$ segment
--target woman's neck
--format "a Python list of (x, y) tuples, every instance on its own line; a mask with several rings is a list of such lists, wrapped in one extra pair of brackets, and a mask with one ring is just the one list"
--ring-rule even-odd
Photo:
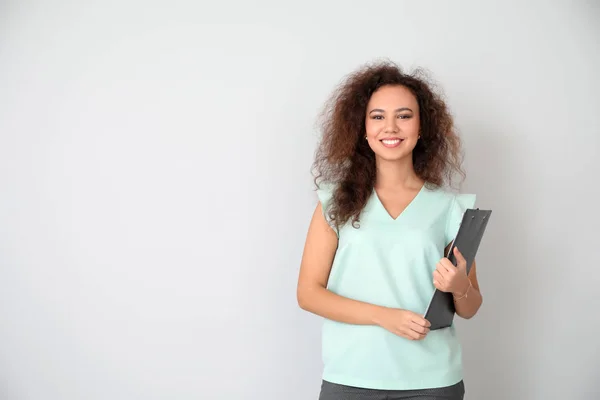
[(416, 175), (411, 157), (409, 156), (400, 160), (388, 161), (377, 158), (376, 163), (377, 172), (376, 173), (376, 188), (381, 189), (418, 188), (423, 184), (423, 181)]

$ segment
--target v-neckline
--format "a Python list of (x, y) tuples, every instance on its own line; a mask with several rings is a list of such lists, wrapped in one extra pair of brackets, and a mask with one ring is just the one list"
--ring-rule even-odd
[(373, 194), (376, 201), (383, 212), (391, 221), (398, 221), (416, 201), (421, 195), (425, 190), (426, 183), (424, 183), (416, 194), (398, 215), (394, 218), (386, 208), (380, 198), (375, 188), (373, 188)]

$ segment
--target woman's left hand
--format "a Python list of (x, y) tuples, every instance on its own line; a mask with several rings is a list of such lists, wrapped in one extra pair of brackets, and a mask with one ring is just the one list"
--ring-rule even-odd
[(455, 246), (454, 252), (457, 262), (457, 266), (455, 267), (448, 258), (444, 257), (436, 264), (436, 269), (433, 273), (433, 282), (435, 287), (442, 292), (448, 292), (459, 295), (463, 294), (468, 290), (470, 283), (466, 271), (467, 262), (464, 257)]

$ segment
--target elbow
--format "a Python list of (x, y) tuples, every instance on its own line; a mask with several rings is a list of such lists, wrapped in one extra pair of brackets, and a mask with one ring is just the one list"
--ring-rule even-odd
[(462, 319), (469, 320), (473, 318), (475, 314), (459, 314), (459, 315)]
[(302, 309), (306, 311), (312, 312), (312, 306), (311, 306), (314, 302), (313, 300), (316, 293), (314, 289), (310, 287), (302, 286), (304, 285), (299, 285), (297, 291), (297, 300), (298, 306)]
[(299, 287), (297, 290), (297, 296), (296, 294), (298, 306), (302, 309), (306, 311), (308, 306), (307, 305), (307, 300), (305, 290), (303, 290)]
[(458, 312), (458, 309), (457, 311), (457, 315), (458, 315), (462, 318), (468, 320), (472, 319), (478, 312), (480, 309), (482, 305), (482, 298), (479, 303), (479, 304), (476, 305), (476, 307), (468, 312)]
[(463, 312), (457, 312), (457, 315), (463, 319), (468, 320), (472, 319), (475, 315), (477, 311), (476, 310), (474, 311), (469, 313)]

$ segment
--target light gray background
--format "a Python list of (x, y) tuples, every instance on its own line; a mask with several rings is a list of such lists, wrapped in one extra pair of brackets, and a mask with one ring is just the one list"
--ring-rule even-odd
[(599, 136), (600, 7), (597, 1), (333, 2), (119, 2), (5, 1), (0, 3), (0, 394), (1, 400), (316, 399), (320, 383), (320, 320), (296, 307), (295, 286), (306, 229), (316, 201), (309, 172), (316, 140), (315, 117), (327, 95), (342, 76), (367, 61), (386, 56), (407, 66), (427, 66), (444, 88), (465, 142), (467, 179), (463, 191), (478, 193), (478, 206), (495, 210), (477, 261), (485, 305), (475, 320), (458, 322), (465, 353), (467, 399), (506, 400), (587, 399), (600, 398), (598, 286), (599, 282)]

